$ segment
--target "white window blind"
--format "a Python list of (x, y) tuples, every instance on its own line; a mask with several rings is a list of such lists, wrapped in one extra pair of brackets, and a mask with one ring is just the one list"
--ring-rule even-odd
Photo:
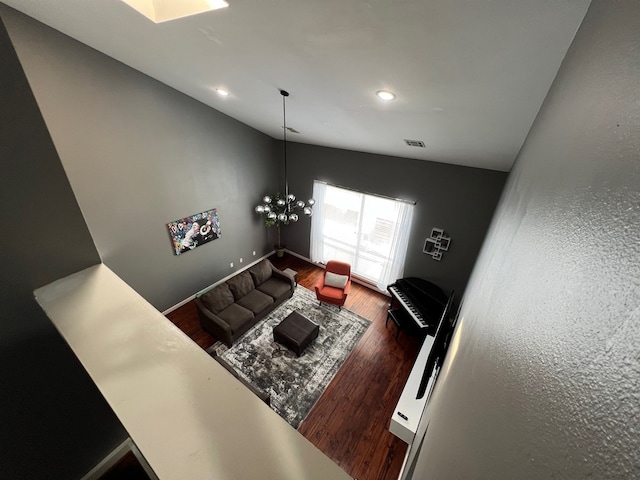
[(382, 291), (389, 284), (402, 277), (413, 214), (414, 205), (407, 202), (364, 193), (338, 187), (315, 181), (313, 195), (316, 202), (312, 219), (311, 234), (311, 259), (316, 262), (325, 263), (329, 260), (340, 260), (351, 264), (352, 272), (376, 284)]

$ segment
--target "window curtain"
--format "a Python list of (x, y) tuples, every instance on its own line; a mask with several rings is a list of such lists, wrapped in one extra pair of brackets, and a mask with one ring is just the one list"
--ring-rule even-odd
[(313, 195), (316, 200), (311, 226), (310, 255), (313, 262), (324, 263), (333, 258), (351, 263), (353, 273), (372, 282), (381, 290), (385, 290), (387, 286), (402, 277), (403, 273), (413, 216), (414, 205), (406, 202), (363, 193), (341, 188), (314, 181)]
[(320, 263), (326, 263), (326, 261), (323, 257), (323, 247), (324, 243), (323, 238), (323, 232), (325, 220), (325, 195), (327, 186), (325, 183), (314, 181), (313, 190), (313, 198), (315, 202), (311, 219), (310, 257), (313, 262)]
[(377, 286), (381, 290), (385, 290), (388, 285), (403, 277), (404, 269), (414, 210), (414, 205), (403, 202), (398, 202), (398, 214), (397, 221), (389, 254), (389, 260), (386, 264)]

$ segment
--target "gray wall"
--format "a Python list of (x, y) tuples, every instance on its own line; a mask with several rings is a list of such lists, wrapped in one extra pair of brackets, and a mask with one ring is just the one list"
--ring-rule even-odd
[[(296, 143), (288, 143), (288, 163), (290, 191), (300, 197), (306, 199), (311, 197), (314, 179), (332, 184), (416, 202), (412, 231), (408, 249), (404, 276), (415, 276), (430, 279), (444, 288), (457, 290), (456, 298), (461, 298), (508, 174), (501, 172), (321, 147)], [(305, 218), (296, 224), (284, 227), (282, 234), (288, 248), (309, 257), (310, 220)], [(425, 239), (429, 236), (433, 227), (444, 228), (452, 237), (451, 247), (444, 255), (442, 261), (436, 261), (422, 252)]]
[[(238, 262), (241, 257), (246, 263), (271, 250), (276, 231), (266, 230), (252, 210), (261, 197), (282, 181), (282, 144), (11, 9), (0, 5), (7, 27), (97, 247), (104, 262), (156, 307), (162, 311), (243, 266)], [(506, 173), (289, 143), (289, 178), (292, 191), (303, 197), (310, 196), (314, 178), (365, 191), (418, 201), (405, 276), (422, 276), (462, 294), (506, 177)], [(180, 256), (174, 256), (165, 223), (210, 208), (219, 208), (223, 237)], [(452, 246), (440, 263), (421, 253), (424, 240), (434, 226), (445, 228), (452, 237)], [(289, 248), (303, 255), (309, 256), (309, 220), (283, 230)]]
[[(255, 203), (278, 182), (278, 159), (274, 155), (274, 140), (128, 67), (1, 4), (1, 13), (101, 257), (108, 266), (158, 309), (164, 310), (241, 267), (240, 258), (246, 263), (271, 250), (265, 228), (253, 211)], [(218, 208), (222, 232), (221, 238), (179, 256), (174, 255), (166, 223), (212, 208)]]
[(640, 129), (640, 3), (636, 0), (594, 0), (519, 156), (471, 280), (451, 349), (428, 411), (429, 425), (414, 479), (617, 479), (640, 479)]
[(93, 467), (103, 456), (126, 438), (126, 434), (86, 373), (34, 299), (32, 290), (55, 280), (98, 263), (100, 259), (61, 164), (3, 24), (0, 22), (0, 155), (2, 161), (0, 222), (3, 226), (0, 261), (0, 430), (0, 477), (8, 479), (66, 479), (79, 478)]

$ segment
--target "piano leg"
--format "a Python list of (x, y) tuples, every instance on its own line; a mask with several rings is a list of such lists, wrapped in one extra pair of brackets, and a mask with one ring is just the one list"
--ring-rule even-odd
[(396, 327), (397, 332), (396, 333), (396, 341), (399, 337), (400, 329), (400, 324), (394, 313), (394, 309), (389, 309), (385, 324), (385, 327), (387, 327), (389, 318), (391, 318), (393, 323)]

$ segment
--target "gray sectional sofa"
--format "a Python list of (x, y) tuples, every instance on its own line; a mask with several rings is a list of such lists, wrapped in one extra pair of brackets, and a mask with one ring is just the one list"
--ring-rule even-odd
[(225, 282), (199, 295), (196, 299), (196, 304), (201, 325), (206, 330), (231, 348), (234, 341), (285, 300), (292, 296), (295, 288), (295, 280), (283, 272), (275, 268), (267, 258), (247, 270), (241, 272)]

